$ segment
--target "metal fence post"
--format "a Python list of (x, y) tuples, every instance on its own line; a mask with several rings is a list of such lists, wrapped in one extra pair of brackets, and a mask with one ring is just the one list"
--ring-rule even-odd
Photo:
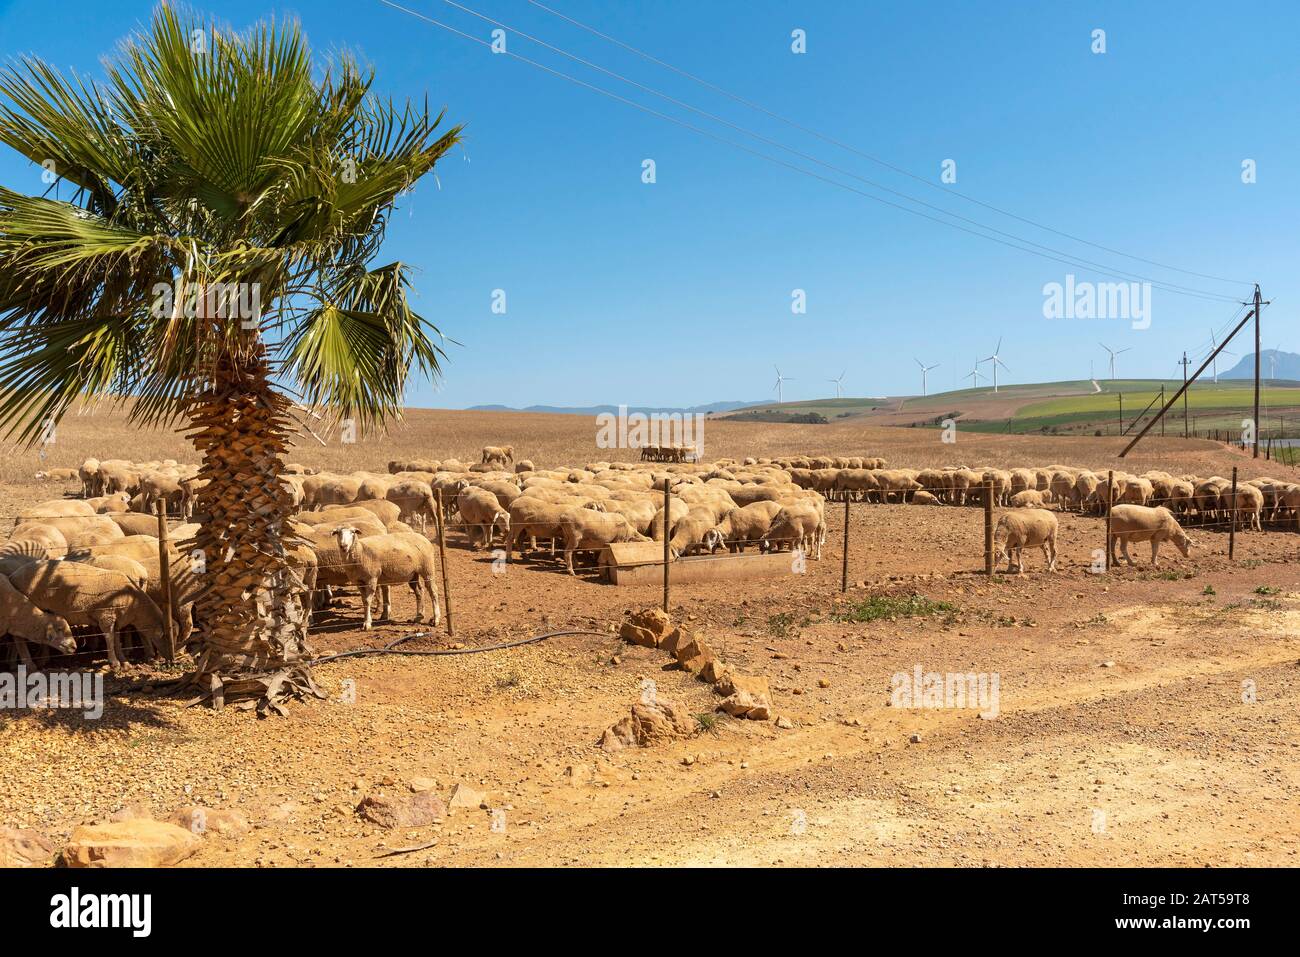
[(157, 505), (160, 575), (160, 584), (163, 600), (163, 610), (166, 628), (166, 655), (169, 663), (174, 663), (176, 651), (175, 642), (176, 637), (174, 624), (169, 555), (168, 550), (166, 497), (159, 499)]
[(444, 603), (446, 607), (446, 619), (447, 633), (449, 637), (454, 637), (454, 631), (452, 613), (452, 605), (450, 597), (449, 582), (446, 559), (442, 489), (436, 491), (437, 501), (437, 519), (436, 530), (438, 543), (444, 598)]
[(1105, 552), (1104, 571), (1109, 572), (1111, 566), (1112, 530), (1112, 516), (1111, 512), (1114, 495), (1114, 471), (1109, 469), (1107, 483), (1105, 509)]
[(1230, 561), (1234, 559), (1235, 547), (1235, 536), (1237, 525), (1237, 482), (1238, 472), (1237, 467), (1233, 466), (1230, 506), (1230, 524), (1228, 554)]
[(844, 507), (844, 526), (842, 568), (841, 593), (847, 592), (847, 584), (849, 560), (849, 546), (850, 538), (849, 525), (850, 521), (849, 494), (846, 489)]
[(985, 574), (990, 577), (994, 576), (995, 566), (993, 547), (993, 483), (991, 479), (985, 482), (984, 495), (984, 521), (985, 543)]

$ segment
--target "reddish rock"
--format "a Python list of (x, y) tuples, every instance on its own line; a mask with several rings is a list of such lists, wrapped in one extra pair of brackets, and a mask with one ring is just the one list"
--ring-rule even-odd
[(0, 868), (44, 867), (52, 865), (56, 852), (54, 845), (41, 833), (32, 829), (22, 829), (5, 826), (0, 826)]
[(425, 826), (444, 820), (447, 810), (441, 799), (430, 790), (401, 796), (367, 795), (357, 806), (357, 813), (363, 818), (384, 828), (401, 828)]
[(188, 830), (168, 822), (137, 818), (129, 820), (82, 826), (75, 828), (62, 852), (63, 863), (70, 867), (120, 867), (125, 868), (173, 866), (196, 852), (201, 844), (200, 838)]

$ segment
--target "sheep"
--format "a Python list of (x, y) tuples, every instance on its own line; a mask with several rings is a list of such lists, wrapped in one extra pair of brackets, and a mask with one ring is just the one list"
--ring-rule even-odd
[(549, 501), (528, 495), (524, 495), (514, 501), (509, 508), (509, 518), (511, 533), (507, 540), (506, 550), (508, 560), (517, 545), (524, 537), (528, 537), (531, 549), (536, 549), (538, 538), (550, 539), (552, 543), (552, 554), (554, 554), (556, 540), (562, 538), (560, 517), (568, 505)]
[(498, 447), (484, 446), (481, 451), (481, 457), (480, 464), (490, 465), (499, 462), (503, 469), (507, 463), (513, 462), (513, 457), (514, 451), (512, 446)]
[(90, 498), (101, 494), (102, 486), (102, 480), (99, 473), (100, 467), (100, 461), (92, 457), (84, 460), (78, 471), (82, 484), (82, 498)]
[(1250, 484), (1239, 484), (1236, 490), (1236, 501), (1233, 501), (1231, 487), (1224, 492), (1222, 498), (1224, 509), (1235, 512), (1237, 526), (1262, 532), (1261, 513), (1265, 502), (1264, 492)]
[(1011, 496), (1008, 505), (1013, 508), (1030, 508), (1041, 509), (1045, 505), (1042, 493), (1036, 490), (1024, 489)]
[(574, 575), (573, 559), (576, 549), (598, 549), (613, 542), (650, 541), (648, 537), (637, 532), (622, 515), (615, 513), (603, 513), (584, 508), (567, 507), (561, 511), (558, 524), (564, 541), (564, 559), (569, 574)]
[(1075, 476), (1065, 470), (1053, 470), (1049, 482), (1049, 489), (1060, 510), (1065, 510), (1073, 499), (1076, 487), (1076, 481)]
[(746, 545), (759, 543), (771, 527), (772, 521), (783, 508), (779, 503), (770, 501), (759, 501), (730, 511), (702, 538), (702, 545), (713, 553), (725, 544), (731, 552), (743, 552)]
[(77, 500), (51, 500), (40, 502), (20, 510), (14, 521), (15, 526), (28, 522), (37, 522), (52, 518), (91, 516), (97, 514), (95, 509), (89, 502)]
[(109, 516), (94, 516), (72, 516), (47, 518), (39, 522), (25, 523), (15, 528), (11, 534), (12, 538), (19, 538), (26, 534), (28, 529), (35, 527), (43, 529), (53, 528), (62, 534), (69, 549), (119, 539), (125, 536), (122, 530)]
[(432, 624), (435, 628), (441, 620), (441, 610), (437, 593), (433, 583), (436, 571), (436, 551), (428, 540), (419, 535), (410, 533), (392, 533), (364, 538), (350, 525), (333, 530), (343, 562), (336, 565), (318, 567), (317, 583), (327, 585), (360, 585), (365, 609), (364, 630), (372, 630), (372, 606), (376, 589), (382, 588), (381, 621), (391, 617), (390, 585), (407, 583), (415, 594), (417, 605), (415, 621), (424, 622), (424, 593), (428, 594), (433, 606)]
[(108, 513), (112, 521), (119, 526), (127, 537), (142, 535), (155, 535), (158, 530), (158, 522), (157, 517), (144, 514), (127, 512), (125, 513)]
[(783, 507), (775, 516), (768, 531), (762, 537), (760, 547), (762, 551), (780, 550), (782, 546), (788, 544), (792, 549), (811, 554), (814, 559), (820, 560), (821, 548), (825, 538), (825, 524), (815, 505), (801, 503)]
[(104, 636), (111, 668), (116, 671), (122, 669), (123, 661), (119, 632), (124, 626), (134, 626), (141, 636), (149, 653), (154, 656), (162, 646), (165, 634), (165, 621), (158, 605), (121, 573), (74, 562), (53, 560), (25, 565), (10, 576), (11, 583), (41, 609), (63, 617), (72, 626), (97, 626)]
[(47, 646), (62, 654), (73, 654), (76, 650), (76, 643), (69, 624), (66, 619), (38, 607), (4, 577), (0, 577), (0, 635), (8, 634), (14, 641), (20, 659), (30, 670), (36, 667), (28, 646), (29, 641)]
[(410, 479), (405, 479), (391, 485), (386, 494), (387, 501), (396, 505), (399, 511), (398, 520), (404, 522), (414, 519), (422, 530), (429, 521), (434, 520), (436, 515), (436, 503), (432, 488), (428, 482)]
[(670, 554), (675, 558), (685, 555), (696, 554), (704, 548), (703, 539), (718, 521), (718, 516), (714, 511), (704, 506), (692, 506), (686, 517), (679, 520), (673, 527), (670, 539)]
[(68, 547), (67, 539), (57, 528), (41, 523), (27, 523), (16, 528), (10, 539), (4, 546), (0, 546), (0, 555), (18, 552), (36, 555), (42, 558), (54, 558), (61, 557), (67, 553)]
[(1151, 565), (1158, 568), (1158, 554), (1160, 545), (1165, 541), (1172, 541), (1184, 557), (1188, 557), (1190, 548), (1197, 544), (1188, 536), (1178, 523), (1170, 510), (1164, 507), (1149, 507), (1122, 503), (1111, 508), (1111, 527), (1108, 547), (1112, 566), (1119, 563), (1115, 555), (1115, 544), (1119, 542), (1124, 559), (1131, 565), (1135, 564), (1128, 552), (1128, 542), (1133, 541), (1150, 541), (1152, 552)]
[(502, 508), (497, 498), (492, 492), (476, 487), (467, 487), (461, 491), (457, 499), (457, 504), (461, 517), (468, 526), (467, 534), (472, 546), (476, 548), (491, 547), (494, 534), (498, 529), (502, 532), (504, 541), (510, 541), (510, 513)]
[(1054, 572), (1057, 558), (1056, 540), (1058, 529), (1058, 521), (1054, 513), (1043, 509), (1017, 509), (1001, 514), (994, 532), (995, 563), (1006, 557), (1008, 562), (1007, 572), (1017, 571), (1020, 576), (1024, 576), (1023, 551), (1025, 547), (1041, 546), (1047, 563), (1047, 572)]

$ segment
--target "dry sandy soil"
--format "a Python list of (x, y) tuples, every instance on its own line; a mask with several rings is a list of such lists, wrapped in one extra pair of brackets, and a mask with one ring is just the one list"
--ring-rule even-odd
[[(1087, 569), (1103, 534), (1097, 518), (1063, 516), (1060, 572), (1047, 576), (1034, 553), (1025, 579), (982, 576), (982, 515), (974, 509), (855, 505), (851, 514), (850, 591), (839, 594), (843, 507), (831, 506), (828, 546), (802, 577), (677, 586), (672, 595), (672, 617), (700, 629), (735, 669), (771, 677), (775, 709), (793, 728), (721, 717), (693, 737), (606, 755), (595, 743), (653, 681), (659, 695), (707, 717), (719, 699), (660, 651), (625, 645), (612, 632), (626, 610), (656, 605), (659, 589), (605, 586), (589, 572), (572, 579), (547, 560), (513, 564), (504, 575), (454, 537), (448, 563), (456, 628), (403, 645), (422, 650), (489, 644), (567, 627), (595, 631), (482, 655), (350, 658), (316, 668), (329, 700), (298, 704), (287, 718), (257, 719), (247, 712), (185, 709), (179, 700), (115, 693), (99, 722), (61, 711), (0, 715), (0, 823), (40, 828), (58, 843), (73, 827), (139, 804), (160, 817), (189, 802), (240, 809), (255, 826), (241, 838), (208, 837), (188, 865), (857, 865), (1295, 865), (1300, 862), (1300, 535), (1292, 530), (1240, 533), (1231, 564), (1220, 531), (1193, 532), (1205, 545), (1188, 560), (1171, 553), (1158, 573), (1143, 565), (1098, 576)], [(898, 464), (1068, 464), (1179, 472), (1263, 474), (1239, 453), (1205, 442), (1151, 441), (1121, 464), (1114, 439), (972, 436), (941, 446), (936, 433), (838, 423), (821, 427), (718, 422), (707, 429), (709, 457), (805, 452), (879, 454)], [(401, 432), (344, 447), (304, 445), (295, 458), (309, 464), (378, 468), (402, 454), (471, 457), (482, 443), (511, 444), (541, 466), (597, 459), (591, 419), (506, 413), (414, 412)], [(489, 809), (458, 810), (441, 825), (389, 832), (360, 820), (353, 808), (365, 793), (404, 792), (414, 777), (432, 778), (444, 798), (459, 781), (485, 792)], [(179, 438), (139, 434), (103, 412), (65, 422), (46, 465), (75, 465), (85, 454), (190, 458)], [(889, 707), (891, 675), (924, 671), (998, 674), (1001, 694), (993, 719), (969, 710)], [(320, 620), (317, 651), (373, 646), (411, 632), (412, 599), (394, 591), (397, 621), (361, 633), (355, 599)], [(914, 593), (953, 608), (931, 616), (864, 622), (836, 620), (869, 596)], [(38, 460), (28, 453), (9, 460), (0, 488), (0, 516), (58, 490), (31, 481)], [(435, 843), (422, 851), (383, 858), (384, 849)]]

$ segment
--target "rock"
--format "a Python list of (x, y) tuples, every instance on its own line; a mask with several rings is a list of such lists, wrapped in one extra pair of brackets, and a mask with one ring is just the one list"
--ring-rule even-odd
[(694, 634), (691, 630), (680, 627), (676, 627), (661, 640), (659, 647), (666, 652), (675, 656), (678, 647), (690, 641)]
[(184, 805), (176, 810), (169, 819), (171, 823), (188, 830), (195, 835), (214, 834), (223, 837), (234, 837), (242, 835), (251, 830), (251, 825), (244, 814), (233, 808), (212, 808), (195, 805)]
[(0, 868), (44, 867), (52, 865), (56, 853), (54, 845), (41, 833), (32, 829), (22, 829), (5, 826), (0, 826)]
[(729, 668), (719, 659), (714, 659), (706, 664), (699, 674), (704, 681), (715, 684), (723, 680), (729, 672)]
[(110, 814), (108, 820), (112, 822), (118, 822), (139, 819), (153, 819), (152, 810), (142, 802), (136, 801), (126, 805)]
[(732, 672), (726, 675), (724, 679), (719, 682), (715, 690), (723, 696), (730, 696), (740, 691), (745, 691), (757, 699), (770, 700), (770, 683), (768, 678), (763, 676), (748, 676)]
[(172, 866), (194, 854), (202, 844), (200, 838), (187, 829), (171, 823), (137, 817), (130, 820), (81, 826), (74, 829), (61, 855), (64, 865), (70, 867), (102, 867), (147, 868)]
[(678, 662), (687, 670), (693, 672), (699, 672), (716, 659), (716, 656), (698, 633), (692, 633), (690, 640), (677, 646), (674, 654)]
[(829, 688), (831, 683), (828, 679), (824, 678), (819, 678), (817, 682), (819, 688)]
[(404, 828), (426, 826), (443, 820), (447, 814), (447, 809), (440, 798), (431, 790), (401, 796), (368, 795), (356, 806), (356, 811), (362, 818), (385, 828)]
[(417, 793), (437, 790), (437, 784), (435, 780), (431, 778), (423, 776), (416, 776), (411, 779), (409, 786), (411, 791)]
[(784, 716), (782, 716), (777, 718), (776, 723), (777, 727), (785, 730), (794, 729), (794, 724), (790, 719)]
[(478, 791), (461, 782), (456, 785), (448, 802), (448, 808), (452, 810), (463, 808), (475, 809), (485, 806), (486, 798), (485, 792)]
[(921, 743), (923, 737), (918, 733), (913, 733), (909, 739), (909, 743), (916, 744)]
[(653, 648), (659, 646), (654, 633), (648, 629), (627, 623), (620, 628), (619, 634), (622, 639), (637, 645)]
[(638, 702), (632, 706), (630, 715), (622, 718), (604, 732), (598, 744), (606, 752), (613, 752), (629, 746), (649, 746), (657, 742), (690, 736), (698, 731), (698, 722), (684, 707), (662, 698), (652, 703)]
[(632, 614), (620, 629), (620, 636), (633, 643), (656, 648), (673, 629), (669, 616), (660, 609), (646, 609)]

